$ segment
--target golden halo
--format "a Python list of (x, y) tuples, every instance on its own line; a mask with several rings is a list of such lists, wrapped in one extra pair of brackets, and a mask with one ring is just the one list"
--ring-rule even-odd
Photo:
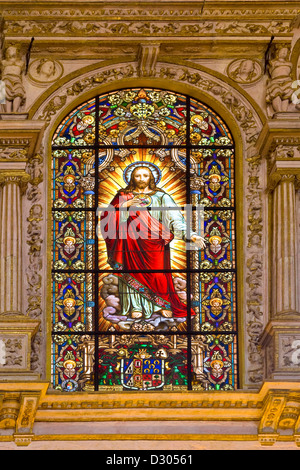
[(197, 124), (197, 120), (199, 120), (203, 121), (205, 119), (200, 115), (194, 114), (196, 115), (191, 116), (191, 121), (193, 124)]
[(63, 241), (65, 245), (68, 241), (71, 241), (74, 245), (76, 241), (76, 239), (74, 237), (68, 236), (66, 237), (65, 237)]
[(76, 366), (76, 362), (73, 360), (69, 359), (65, 361), (64, 360), (63, 366), (66, 368), (67, 365), (70, 364), (73, 366), (74, 369)]
[(222, 238), (220, 236), (214, 235), (210, 237), (209, 240), (210, 244), (214, 239), (218, 240), (219, 244), (220, 243), (222, 242)]
[(74, 298), (65, 298), (63, 302), (64, 306), (66, 306), (66, 303), (72, 303), (73, 306), (77, 305), (76, 304), (76, 302)]
[(95, 120), (93, 116), (91, 115), (86, 115), (82, 117), (82, 120), (83, 122), (91, 124), (94, 123)]
[(161, 172), (159, 168), (154, 164), (150, 162), (146, 161), (136, 161), (138, 162), (134, 162), (129, 165), (128, 165), (123, 174), (124, 181), (128, 184), (129, 184), (133, 170), (138, 167), (145, 167), (149, 168), (153, 175), (155, 180), (155, 182), (156, 186), (159, 182), (161, 178)]
[(218, 303), (220, 306), (224, 304), (223, 303), (222, 299), (215, 297), (217, 298), (214, 298), (210, 299), (210, 304), (212, 307), (213, 303)]
[(225, 365), (224, 364), (221, 360), (214, 360), (211, 362), (211, 366), (213, 369), (215, 364), (219, 364), (221, 368)]
[(212, 174), (210, 175), (209, 176), (209, 180), (213, 179), (211, 178), (216, 178), (218, 181), (219, 183), (221, 180), (221, 176), (217, 174)]
[(73, 183), (76, 179), (76, 178), (75, 176), (71, 174), (66, 174), (68, 175), (65, 175), (63, 179), (64, 181), (64, 182), (69, 178), (73, 180)]

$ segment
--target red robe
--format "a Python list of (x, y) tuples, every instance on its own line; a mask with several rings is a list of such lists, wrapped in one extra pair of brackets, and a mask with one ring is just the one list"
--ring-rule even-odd
[[(171, 269), (169, 244), (174, 237), (172, 233), (156, 219), (152, 217), (147, 209), (139, 210), (128, 208), (129, 214), (126, 222), (120, 222), (120, 210), (104, 211), (101, 215), (101, 230), (107, 246), (108, 260), (113, 269), (124, 269), (129, 273), (117, 273), (127, 284), (149, 300), (160, 306), (164, 310), (172, 310), (174, 318), (187, 317), (187, 307), (179, 298), (175, 290), (171, 272), (167, 273), (149, 272), (132, 272), (130, 271), (162, 270)], [(118, 209), (126, 201), (134, 197), (133, 193), (125, 193), (121, 190), (111, 202), (112, 207)], [(113, 230), (108, 237), (108, 230)], [(140, 237), (135, 236), (138, 230)], [(192, 311), (192, 315), (196, 314)]]

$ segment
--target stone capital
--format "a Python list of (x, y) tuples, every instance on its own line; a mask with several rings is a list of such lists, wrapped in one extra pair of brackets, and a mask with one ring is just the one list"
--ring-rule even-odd
[(291, 121), (279, 120), (270, 121), (266, 123), (259, 137), (256, 145), (257, 151), (262, 157), (267, 160), (267, 165), (268, 177), (267, 190), (272, 192), (280, 182), (294, 182), (298, 187), (300, 175), (300, 122), (299, 118)]
[(4, 187), (5, 185), (12, 184), (16, 184), (20, 187), (21, 191), (22, 195), (25, 191), (30, 180), (30, 175), (24, 170), (20, 169), (2, 170), (0, 167), (0, 186)]
[(285, 167), (279, 168), (275, 164), (271, 172), (268, 176), (268, 183), (267, 190), (272, 193), (277, 186), (276, 185), (286, 183), (291, 183), (295, 185), (295, 189), (299, 189), (300, 183), (300, 166), (298, 169), (294, 168), (283, 168)]

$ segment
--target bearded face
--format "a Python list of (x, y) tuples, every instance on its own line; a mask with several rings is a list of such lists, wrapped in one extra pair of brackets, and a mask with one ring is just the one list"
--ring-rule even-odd
[(145, 168), (138, 168), (134, 173), (132, 176), (133, 178), (133, 182), (135, 187), (139, 189), (144, 189), (148, 187), (149, 187), (150, 183), (151, 173), (149, 169)]

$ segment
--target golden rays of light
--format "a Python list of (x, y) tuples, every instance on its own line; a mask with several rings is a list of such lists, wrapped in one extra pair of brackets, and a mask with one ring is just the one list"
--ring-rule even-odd
[[(105, 179), (103, 174), (103, 179), (99, 184), (99, 207), (104, 207), (109, 205), (119, 190), (124, 189), (126, 186), (123, 176), (125, 170), (131, 163), (139, 161), (146, 161), (155, 164), (160, 170), (162, 174), (161, 180), (157, 186), (162, 189), (172, 197), (179, 207), (184, 206), (186, 199), (184, 173), (171, 171), (164, 161), (162, 163), (154, 154), (150, 154), (148, 150), (144, 149), (137, 149), (136, 153), (132, 153), (123, 161), (113, 162), (111, 170)], [(171, 265), (172, 269), (185, 269), (186, 265), (185, 244), (180, 240), (174, 240), (171, 245)], [(110, 269), (107, 261), (106, 244), (99, 233), (99, 269)]]
[[(126, 168), (133, 162), (142, 161), (153, 163), (161, 170), (161, 179), (157, 186), (171, 196), (179, 207), (183, 206), (186, 201), (185, 183), (183, 171), (170, 171), (170, 165), (166, 164), (168, 157), (161, 162), (154, 152), (150, 154), (148, 149), (138, 149), (130, 153), (125, 159), (121, 159), (117, 156), (111, 164), (110, 170), (104, 170), (101, 174), (101, 179), (99, 185), (99, 207), (107, 207), (118, 192), (126, 187), (123, 175)], [(186, 252), (185, 243), (181, 240), (173, 240), (170, 245), (171, 247), (171, 267), (174, 271), (174, 277), (186, 278), (185, 274), (181, 273), (176, 274), (176, 270), (181, 270), (186, 268)], [(100, 233), (98, 233), (99, 261), (99, 270), (110, 270), (111, 268), (107, 261), (107, 254), (105, 241), (102, 238)], [(111, 328), (111, 323), (106, 321), (102, 316), (99, 320), (99, 329), (104, 332)], [(105, 306), (104, 301), (99, 294), (99, 311), (101, 312)], [(103, 278), (108, 273), (100, 274), (99, 283), (99, 290), (103, 285)], [(184, 325), (179, 327), (184, 330)]]

